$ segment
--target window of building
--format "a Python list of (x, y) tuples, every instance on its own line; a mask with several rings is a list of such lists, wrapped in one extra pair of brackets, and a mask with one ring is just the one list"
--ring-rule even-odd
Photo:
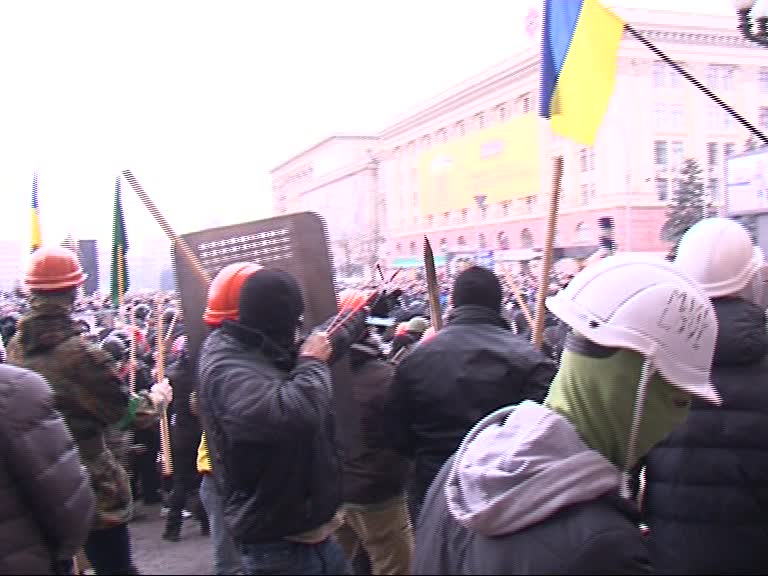
[(430, 228), (434, 226), (434, 215), (428, 215), (426, 219), (427, 227), (431, 227)]
[(411, 255), (415, 255), (417, 250), (416, 243), (413, 241), (411, 241), (409, 247), (409, 252)]
[(668, 179), (664, 178), (656, 178), (655, 183), (657, 198), (660, 201), (667, 202), (669, 195), (669, 184)]
[(430, 135), (425, 135), (422, 139), (422, 148), (427, 149), (431, 148), (431, 144), (432, 144)]
[(709, 165), (713, 166), (718, 164), (719, 156), (719, 143), (715, 142), (707, 142), (707, 161)]
[(667, 128), (666, 117), (666, 104), (662, 103), (656, 103), (654, 109), (654, 125), (657, 130), (664, 130)]
[[(672, 89), (678, 89), (682, 88), (684, 77), (676, 71), (670, 66), (668, 66), (668, 75), (669, 87)], [(678, 62), (676, 63), (682, 67), (684, 67), (684, 62)]]
[(461, 212), (461, 223), (467, 223), (468, 219), (468, 209), (462, 209)]
[(669, 120), (671, 129), (677, 131), (683, 131), (685, 122), (684, 117), (684, 106), (681, 104), (672, 104), (669, 109)]
[(714, 90), (729, 90), (733, 89), (734, 85), (736, 67), (731, 65), (715, 64), (709, 64), (707, 72), (707, 83), (709, 87)]
[(505, 122), (508, 118), (508, 109), (506, 103), (500, 104), (496, 107), (496, 114), (498, 122)]
[(444, 212), (443, 215), (443, 224), (449, 224), (450, 222), (450, 212)]
[(475, 115), (475, 124), (478, 130), (481, 130), (485, 128), (485, 117), (484, 113), (481, 112)]
[(511, 201), (507, 200), (508, 201), (504, 201), (501, 203), (502, 213), (502, 217), (508, 217), (510, 213), (510, 211)]
[(589, 204), (589, 185), (587, 184), (581, 184), (581, 203), (584, 207), (585, 206)]
[(708, 188), (709, 186), (710, 197), (713, 201), (717, 201), (719, 198), (719, 178), (710, 178)]
[(671, 164), (674, 169), (679, 169), (682, 165), (684, 161), (684, 145), (682, 141), (674, 141), (670, 143), (670, 148)]
[(533, 236), (531, 230), (525, 227), (520, 234), (520, 242), (521, 248), (526, 249), (533, 248), (534, 244)]
[(579, 155), (580, 164), (580, 168), (581, 172), (588, 172), (588, 153), (586, 148), (580, 148)]
[(505, 231), (500, 231), (497, 235), (497, 244), (499, 250), (509, 250), (509, 238)]
[(486, 237), (484, 233), (479, 233), (478, 236), (478, 249), (486, 249), (487, 245)]
[(655, 61), (653, 64), (653, 68), (652, 72), (653, 78), (653, 84), (655, 88), (661, 88), (665, 87), (665, 81), (667, 64), (662, 61)]
[(590, 185), (590, 202), (594, 202), (596, 198), (596, 183), (592, 182)]
[(668, 162), (667, 149), (667, 142), (657, 140), (654, 144), (654, 161), (657, 166), (666, 166)]
[(718, 131), (720, 127), (721, 111), (717, 105), (710, 103), (708, 106), (708, 126), (710, 131)]
[(589, 226), (584, 222), (579, 222), (575, 228), (575, 244), (585, 244), (589, 243), (590, 239), (590, 233)]
[(724, 145), (724, 156), (727, 158), (735, 154), (736, 152), (736, 143), (732, 142), (729, 142)]
[(398, 145), (398, 147), (395, 147), (393, 151), (393, 156), (395, 160), (399, 160), (401, 156), (401, 149)]
[(532, 100), (531, 95), (528, 93), (521, 96), (517, 99), (517, 107), (520, 113), (525, 114), (529, 113), (532, 108)]
[(758, 122), (759, 126), (764, 129), (768, 129), (768, 107), (760, 107), (759, 111)]
[(437, 132), (437, 140), (439, 143), (443, 143), (447, 142), (447, 131), (444, 127)]
[(402, 245), (401, 243), (397, 243), (396, 246), (396, 252), (399, 254), (403, 253), (402, 252)]
[(525, 204), (525, 209), (527, 213), (531, 213), (535, 210), (537, 203), (537, 198), (536, 194), (531, 196), (527, 196), (524, 200)]
[(459, 236), (457, 240), (457, 245), (461, 247), (467, 246), (466, 245), (466, 240), (464, 236)]
[(449, 248), (448, 241), (446, 238), (441, 238), (439, 245), (441, 252), (446, 253), (447, 253)]
[(465, 136), (466, 132), (465, 125), (464, 121), (458, 121), (456, 125), (456, 132), (459, 137)]
[(487, 219), (488, 211), (488, 207), (487, 205), (483, 205), (479, 207), (479, 212), (480, 220), (485, 220)]
[(596, 162), (596, 152), (594, 147), (590, 147), (589, 150), (589, 168), (590, 172), (595, 170)]
[(758, 76), (759, 92), (763, 94), (768, 94), (768, 67), (761, 67), (759, 70)]

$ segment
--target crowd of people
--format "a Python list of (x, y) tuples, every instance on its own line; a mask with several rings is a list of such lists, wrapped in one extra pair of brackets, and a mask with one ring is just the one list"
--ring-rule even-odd
[[(621, 253), (550, 279), (543, 346), (532, 346), (530, 319), (539, 287), (532, 275), (503, 277), (476, 265), (440, 278), (442, 327), (434, 330), (425, 284), (417, 279), (347, 287), (338, 294), (339, 312), (318, 327), (303, 327), (304, 303), (298, 281), (285, 271), (245, 262), (225, 266), (212, 281), (202, 321), (209, 332), (199, 352), (188, 349), (181, 307), (174, 294), (128, 294), (117, 310), (107, 298), (80, 294), (84, 275), (75, 255), (64, 248), (41, 248), (33, 254), (25, 278), (26, 292), (1, 295), (0, 340), (5, 345), (0, 370), (0, 573), (70, 574), (90, 566), (96, 574), (135, 574), (129, 526), (135, 501), (165, 506), (165, 541), (179, 542), (183, 520), (193, 518), (211, 539), (216, 574), (324, 574), (763, 573), (768, 567), (768, 467), (764, 464), (768, 445), (768, 352), (766, 264), (745, 230), (735, 221), (713, 217), (690, 228), (677, 247), (674, 260)], [(170, 420), (170, 454), (162, 448), (161, 420)]]

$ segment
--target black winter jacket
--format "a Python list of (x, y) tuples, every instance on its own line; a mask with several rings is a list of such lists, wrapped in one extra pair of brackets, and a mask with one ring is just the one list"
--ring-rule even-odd
[(437, 473), (475, 423), (498, 408), (528, 399), (540, 402), (544, 400), (556, 366), (527, 342), (516, 336), (499, 314), (481, 306), (463, 306), (453, 310), (445, 327), (430, 340), (417, 346), (397, 368), (394, 383), (385, 407), (386, 419), (386, 437), (376, 441), (391, 446), (414, 461), (414, 468), (408, 491), (409, 497), (416, 510)]
[(741, 299), (727, 298), (714, 301), (719, 327), (713, 369), (713, 381), (723, 400), (719, 407), (694, 399), (688, 420), (648, 455), (647, 462), (647, 489), (643, 510), (649, 527), (651, 560), (655, 570), (661, 573), (765, 573), (768, 569), (768, 338), (763, 310)]
[(226, 327), (209, 334), (201, 349), (199, 372), (201, 402), (204, 422), (212, 462), (225, 503), (225, 516), (236, 541), (243, 543), (275, 541), (320, 527), (332, 519), (341, 503), (341, 456), (335, 437), (330, 371), (326, 364), (312, 359), (301, 358), (290, 373), (281, 369), (260, 349), (245, 344), (227, 331)]
[(393, 366), (379, 357), (379, 352), (371, 341), (353, 346), (349, 353), (351, 374), (352, 392), (361, 424), (361, 433), (359, 438), (353, 439), (345, 455), (344, 472), (344, 502), (364, 505), (381, 502), (403, 494), (409, 463), (404, 457), (391, 449), (371, 447), (366, 440), (384, 428), (383, 416), (381, 407), (390, 389), (394, 374)]
[(95, 504), (89, 477), (81, 463), (77, 447), (60, 414), (54, 409), (52, 391), (43, 379), (32, 371), (0, 365), (0, 574), (48, 574), (54, 572), (54, 565), (67, 560), (83, 545), (93, 524)]

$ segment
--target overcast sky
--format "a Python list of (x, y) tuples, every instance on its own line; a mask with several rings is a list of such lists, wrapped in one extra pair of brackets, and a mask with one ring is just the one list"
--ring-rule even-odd
[[(0, 193), (3, 218), (0, 239), (29, 238), (29, 204), (33, 170), (38, 169), (44, 241), (57, 243), (70, 231), (77, 237), (110, 242), (114, 179), (121, 170), (129, 167), (179, 231), (265, 217), (270, 211), (269, 167), (334, 132), (377, 132), (393, 118), (456, 83), (514, 54), (526, 43), (525, 14), (539, 2), (524, 0), (345, 0), (151, 1), (113, 2), (4, 0), (0, 7)], [(618, 0), (607, 4), (726, 14), (732, 14), (732, 0)], [(160, 234), (125, 182), (128, 239), (137, 249)]]

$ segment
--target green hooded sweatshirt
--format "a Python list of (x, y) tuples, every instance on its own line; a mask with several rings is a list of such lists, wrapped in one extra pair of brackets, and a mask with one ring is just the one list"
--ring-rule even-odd
[(620, 470), (634, 467), (639, 459), (645, 456), (655, 444), (662, 440), (686, 419), (690, 405), (690, 395), (672, 386), (657, 373), (653, 375), (648, 385), (643, 414), (640, 425), (634, 461), (627, 466), (628, 444), (635, 406), (635, 401), (644, 359), (640, 354), (626, 349), (619, 349), (608, 357), (596, 358), (566, 350), (563, 354), (560, 368), (551, 385), (545, 405), (571, 422), (589, 447), (599, 452)]

